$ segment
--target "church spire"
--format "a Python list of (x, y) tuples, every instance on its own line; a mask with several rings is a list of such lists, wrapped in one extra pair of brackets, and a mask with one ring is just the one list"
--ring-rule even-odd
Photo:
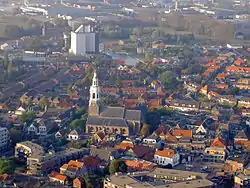
[(89, 114), (94, 115), (99, 115), (100, 103), (100, 89), (98, 80), (96, 71), (94, 71), (94, 75), (92, 80), (92, 84), (90, 88), (90, 92), (89, 107)]

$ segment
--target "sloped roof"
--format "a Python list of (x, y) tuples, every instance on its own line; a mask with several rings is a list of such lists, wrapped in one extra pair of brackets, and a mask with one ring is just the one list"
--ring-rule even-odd
[(171, 149), (165, 149), (163, 150), (159, 150), (155, 152), (155, 156), (156, 155), (163, 157), (169, 158), (173, 158), (175, 154), (175, 151)]
[(106, 118), (99, 116), (89, 116), (86, 124), (92, 125), (113, 126), (117, 126), (126, 127), (127, 125), (126, 121), (124, 120), (126, 119), (116, 118)]
[(65, 176), (60, 174), (60, 173), (53, 171), (49, 174), (49, 178), (50, 177), (54, 179), (56, 179), (60, 181), (64, 181), (68, 178)]
[(174, 129), (172, 132), (173, 136), (180, 136), (186, 138), (192, 138), (192, 130), (178, 129)]
[(226, 146), (226, 145), (225, 141), (218, 137), (214, 139), (210, 146), (211, 147), (225, 148)]
[(124, 107), (105, 107), (101, 113), (100, 115), (104, 117), (109, 117), (122, 118), (124, 117), (125, 109)]
[(248, 139), (248, 138), (244, 130), (241, 130), (235, 137), (235, 138), (239, 138)]
[(84, 164), (81, 162), (73, 160), (71, 160), (68, 162), (68, 166), (69, 165), (79, 168), (82, 168)]
[(122, 142), (114, 147), (116, 148), (114, 149), (119, 149), (124, 150), (132, 148), (134, 148), (134, 147), (133, 143), (129, 142)]
[(83, 159), (84, 166), (85, 165), (88, 169), (90, 167), (94, 167), (100, 165), (101, 163), (99, 159), (95, 157), (89, 156)]

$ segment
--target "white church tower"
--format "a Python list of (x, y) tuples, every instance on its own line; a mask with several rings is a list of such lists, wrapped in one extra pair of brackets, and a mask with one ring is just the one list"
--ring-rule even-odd
[(94, 75), (92, 80), (92, 84), (90, 88), (90, 92), (89, 107), (89, 113), (90, 115), (94, 115), (98, 116), (100, 111), (100, 89), (97, 76), (96, 72), (95, 70)]

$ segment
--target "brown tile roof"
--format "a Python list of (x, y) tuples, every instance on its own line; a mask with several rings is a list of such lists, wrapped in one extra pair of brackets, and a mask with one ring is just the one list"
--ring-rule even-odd
[(159, 136), (163, 133), (165, 135), (167, 130), (166, 129), (165, 125), (160, 125), (154, 132), (153, 134)]
[(133, 149), (134, 154), (139, 158), (142, 158), (146, 160), (151, 161), (153, 160), (154, 156), (155, 149), (152, 148), (147, 146), (141, 145), (135, 145)]
[(162, 100), (160, 99), (152, 99), (148, 101), (147, 104), (149, 109), (156, 108), (160, 107), (162, 103)]
[(140, 170), (151, 170), (158, 165), (156, 165), (156, 164), (148, 162), (141, 161), (125, 160), (125, 162), (129, 169), (130, 168)]
[(84, 164), (83, 163), (78, 161), (70, 160), (68, 163), (68, 165), (79, 168), (82, 168)]
[(49, 174), (49, 177), (60, 181), (66, 181), (67, 177), (63, 175), (60, 174), (60, 173), (53, 171)]
[(235, 60), (234, 63), (235, 65), (240, 66), (244, 63), (244, 60), (243, 60), (239, 58), (240, 59)]
[(0, 175), (0, 179), (3, 183), (4, 182), (9, 179), (9, 175), (7, 174), (4, 174)]
[(105, 135), (104, 131), (101, 130), (95, 133), (102, 141), (105, 137)]
[(101, 164), (100, 160), (95, 157), (91, 156), (87, 156), (89, 157), (85, 157), (83, 160), (84, 165), (88, 168), (93, 167), (95, 167)]
[(192, 130), (177, 129), (176, 129), (172, 131), (173, 136), (180, 136), (184, 138), (192, 138)]
[(225, 141), (218, 137), (214, 139), (210, 146), (211, 147), (225, 148), (226, 146), (226, 145)]
[(221, 89), (228, 89), (228, 85), (226, 84), (216, 84), (215, 87)]
[(178, 141), (176, 137), (171, 135), (171, 134), (168, 133), (165, 138), (166, 143), (178, 143)]
[(114, 147), (116, 148), (114, 149), (119, 149), (124, 150), (132, 148), (134, 148), (134, 145), (131, 143), (126, 142), (122, 142)]
[(163, 150), (159, 150), (155, 152), (155, 156), (156, 155), (163, 157), (169, 158), (173, 158), (175, 154), (175, 151), (171, 149), (165, 149)]

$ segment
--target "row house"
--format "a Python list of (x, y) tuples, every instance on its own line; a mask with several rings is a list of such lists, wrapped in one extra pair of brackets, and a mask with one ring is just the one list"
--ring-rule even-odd
[(46, 136), (47, 134), (47, 127), (42, 119), (38, 118), (32, 123), (31, 123), (27, 129), (28, 135), (33, 136)]
[(184, 88), (188, 90), (189, 91), (193, 92), (197, 92), (199, 89), (200, 87), (201, 86), (196, 83), (189, 81), (184, 81)]
[(248, 97), (243, 97), (238, 100), (238, 105), (239, 107), (250, 108), (250, 98)]
[(213, 147), (209, 147), (207, 148), (206, 148), (203, 154), (203, 159), (205, 160), (217, 162), (222, 162), (226, 160), (226, 154), (227, 154), (225, 149), (221, 148)]
[(226, 69), (227, 72), (232, 73), (239, 73), (248, 75), (250, 72), (250, 68), (249, 67), (245, 67), (231, 66), (227, 66)]
[(242, 90), (249, 90), (250, 88), (250, 79), (244, 78), (239, 79), (236, 83), (235, 86), (236, 87)]
[(153, 170), (157, 165), (155, 163), (147, 161), (140, 159), (135, 159), (131, 160), (125, 160), (125, 165), (126, 163), (129, 172), (138, 171), (144, 171)]
[(176, 109), (182, 111), (198, 111), (199, 109), (199, 102), (194, 101), (182, 100), (171, 100), (169, 106), (174, 109)]
[(129, 87), (127, 88), (119, 88), (121, 89), (117, 88), (101, 88), (101, 92), (105, 94), (115, 94), (119, 92), (120, 91), (121, 91), (125, 94), (139, 95), (143, 94), (147, 92), (147, 88), (145, 87)]
[(237, 99), (235, 98), (231, 95), (223, 95), (219, 96), (219, 97), (217, 101), (221, 104), (226, 104), (232, 106), (238, 105), (237, 104)]
[(124, 94), (128, 94), (128, 95), (132, 94), (136, 95), (140, 95), (147, 92), (147, 88), (143, 87), (138, 88), (132, 87), (128, 88), (121, 88), (121, 90)]
[(58, 169), (64, 164), (71, 160), (75, 160), (81, 158), (88, 153), (86, 152), (88, 151), (76, 149), (70, 148), (72, 149), (67, 149), (61, 152), (57, 152), (52, 154), (46, 154), (32, 155), (28, 157), (27, 158), (27, 168), (31, 174), (35, 174), (37, 175), (47, 173), (54, 169)]
[(184, 111), (210, 111), (212, 109), (212, 105), (209, 103), (202, 102), (204, 103), (202, 103), (194, 101), (188, 100), (175, 100), (177, 99), (170, 101), (169, 103), (169, 107), (170, 107), (177, 110)]

